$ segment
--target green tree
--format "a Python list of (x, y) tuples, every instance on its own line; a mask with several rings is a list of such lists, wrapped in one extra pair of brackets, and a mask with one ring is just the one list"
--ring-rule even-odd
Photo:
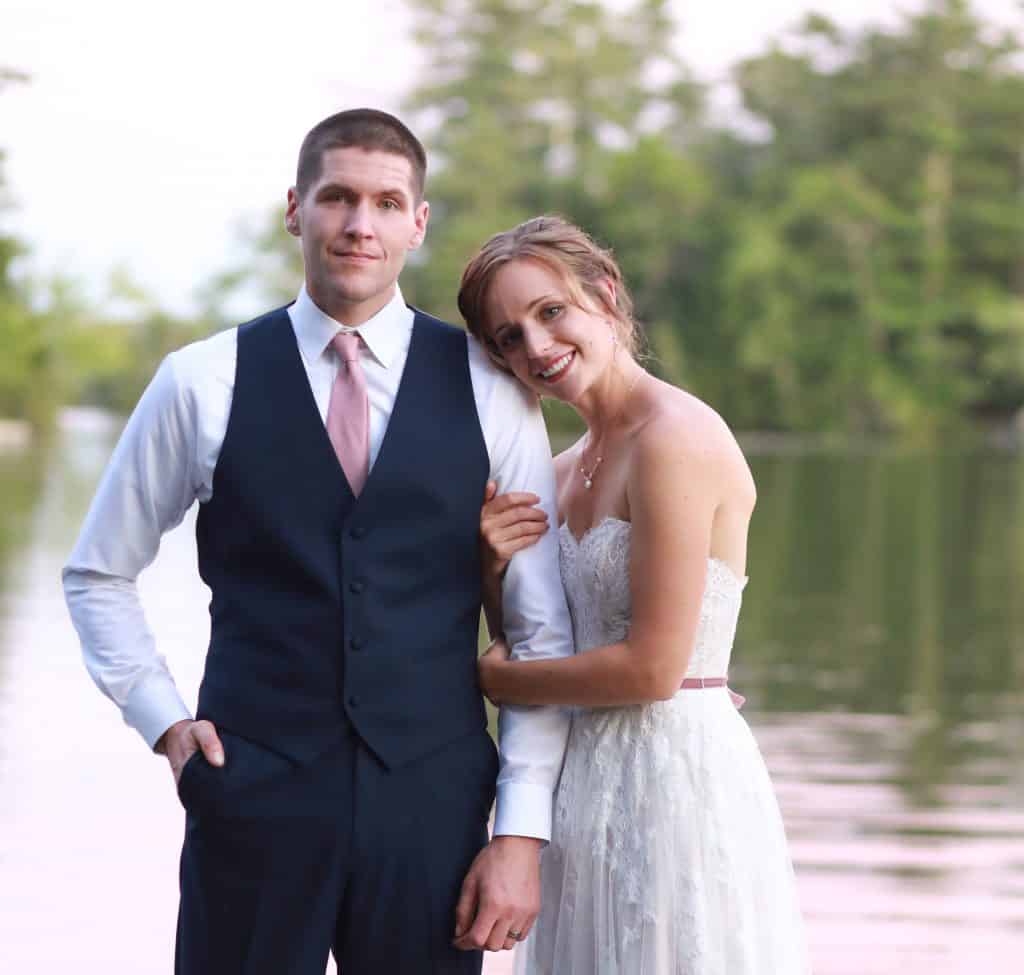
[(134, 280), (129, 271), (120, 267), (112, 273), (104, 306), (117, 311), (103, 315), (82, 298), (74, 282), (58, 280), (50, 283), (48, 317), (63, 322), (62, 358), (68, 399), (76, 403), (92, 405), (123, 413), (131, 410), (163, 358), (171, 351), (211, 333), (219, 323), (206, 313), (193, 317), (177, 316), (160, 307), (150, 294)]
[(1022, 316), (1020, 260), (1023, 225), (1021, 124), (1024, 120), (1024, 79), (1015, 63), (1021, 45), (1010, 35), (993, 38), (963, 0), (932, 0), (923, 12), (907, 16), (901, 27), (846, 35), (821, 16), (810, 18), (796, 36), (802, 49), (773, 49), (738, 66), (736, 75), (747, 110), (771, 131), (771, 139), (755, 149), (759, 167), (736, 248), (726, 263), (728, 306), (744, 323), (741, 364), (757, 376), (768, 397), (759, 405), (777, 426), (857, 430), (929, 428), (980, 411), (1017, 408), (1024, 400), (1024, 320)]
[(427, 52), (426, 81), (409, 96), (408, 107), (420, 121), (437, 171), (431, 176), (429, 193), (434, 209), (427, 247), (408, 277), (418, 299), (448, 317), (456, 316), (454, 298), (462, 268), (480, 244), (493, 233), (542, 212), (557, 211), (577, 220), (608, 243), (602, 221), (635, 152), (657, 158), (658, 172), (650, 175), (664, 184), (664, 158), (655, 144), (665, 129), (687, 130), (699, 98), (672, 49), (673, 34), (666, 0), (641, 0), (624, 12), (614, 12), (602, 3), (556, 0), (415, 0), (417, 39)]
[[(10, 233), (0, 230), (0, 348), (4, 349), (0, 361), (0, 415), (29, 421), (39, 430), (45, 429), (51, 424), (59, 397), (57, 393), (57, 347), (51, 324), (34, 311), (27, 286), (17, 280), (13, 273), (14, 262), (26, 252), (23, 244)], [(9, 84), (27, 82), (27, 76), (9, 69), (0, 69), (0, 91)], [(3, 168), (4, 153), (0, 150), (0, 214), (10, 209), (11, 204), (6, 195)]]
[[(1010, 33), (997, 37), (964, 0), (933, 0), (895, 25), (846, 31), (818, 13), (734, 69), (743, 117), (716, 122), (704, 112), (705, 92), (674, 52), (675, 34), (667, 0), (639, 0), (623, 11), (592, 0), (412, 0), (416, 37), (427, 55), (423, 78), (405, 104), (430, 153), (431, 225), (425, 248), (413, 256), (402, 283), (410, 300), (455, 321), (457, 280), (467, 260), (488, 236), (540, 212), (562, 212), (613, 249), (623, 266), (653, 350), (652, 368), (710, 401), (737, 427), (811, 431), (932, 433), (986, 417), (1006, 418), (1024, 406), (1024, 83), (1020, 41)], [(298, 248), (284, 232), (279, 209), (256, 235), (241, 267), (210, 283), (210, 308), (254, 280), (275, 299), (291, 297), (302, 273)]]

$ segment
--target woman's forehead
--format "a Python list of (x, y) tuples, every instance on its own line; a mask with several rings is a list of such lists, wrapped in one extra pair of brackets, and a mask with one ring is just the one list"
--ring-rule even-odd
[(524, 306), (535, 300), (543, 292), (564, 295), (569, 289), (569, 283), (566, 275), (542, 260), (530, 257), (522, 257), (510, 261), (497, 270), (491, 282), (487, 295), (488, 303), (505, 306)]

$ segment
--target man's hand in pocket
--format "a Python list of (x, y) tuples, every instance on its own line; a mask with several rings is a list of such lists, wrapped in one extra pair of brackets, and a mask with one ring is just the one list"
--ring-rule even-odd
[(155, 748), (157, 752), (165, 755), (169, 762), (176, 786), (180, 778), (181, 771), (187, 761), (197, 750), (201, 750), (205, 758), (210, 764), (218, 767), (224, 765), (224, 749), (213, 724), (205, 720), (195, 721), (186, 719), (178, 722), (169, 727), (157, 742)]

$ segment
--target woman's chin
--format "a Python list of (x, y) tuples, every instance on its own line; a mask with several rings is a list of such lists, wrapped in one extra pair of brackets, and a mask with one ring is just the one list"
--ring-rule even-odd
[(576, 398), (570, 394), (569, 390), (558, 385), (550, 385), (541, 381), (534, 380), (526, 384), (526, 385), (541, 398), (552, 399), (570, 403)]
[(571, 403), (578, 397), (580, 391), (577, 379), (577, 365), (576, 356), (568, 366), (555, 380), (547, 380), (540, 376), (531, 375), (526, 385), (543, 398), (557, 399), (564, 402)]

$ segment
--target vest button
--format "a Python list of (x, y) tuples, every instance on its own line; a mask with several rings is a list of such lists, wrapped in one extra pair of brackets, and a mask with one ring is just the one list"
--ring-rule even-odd
[(365, 644), (364, 640), (361, 637), (355, 636), (350, 639), (349, 644), (351, 651), (358, 652), (362, 650)]
[(363, 581), (358, 579), (351, 582), (349, 586), (350, 592), (357, 595), (362, 593), (364, 591), (365, 585)]
[(350, 708), (356, 709), (358, 706), (358, 698), (354, 696), (350, 696), (348, 700), (348, 705), (349, 703)]
[(367, 532), (366, 526), (361, 525), (355, 525), (350, 528), (349, 534), (351, 538), (358, 540), (364, 538)]

